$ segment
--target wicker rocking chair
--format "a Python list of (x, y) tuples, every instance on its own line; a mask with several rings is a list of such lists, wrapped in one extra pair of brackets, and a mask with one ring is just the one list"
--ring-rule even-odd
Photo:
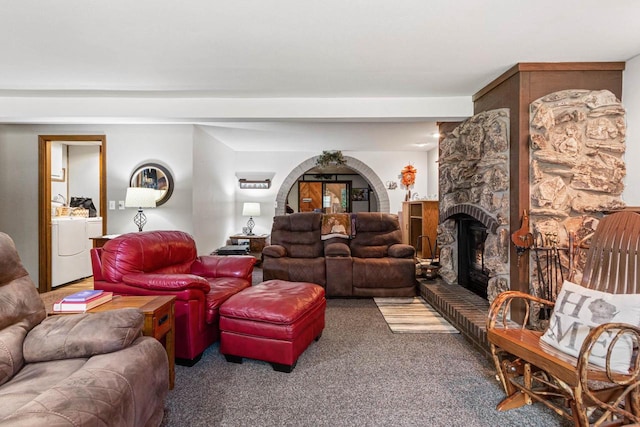
[[(499, 295), (491, 304), (487, 324), (487, 333), (498, 377), (504, 388), (507, 397), (496, 406), (498, 410), (507, 410), (536, 402), (541, 402), (563, 416), (574, 421), (576, 426), (613, 426), (640, 423), (640, 362), (638, 358), (638, 345), (640, 341), (640, 327), (624, 323), (606, 323), (591, 330), (584, 341), (577, 358), (546, 345), (540, 339), (543, 332), (527, 328), (530, 306), (534, 303), (553, 308), (554, 303), (520, 292), (508, 291)], [(587, 255), (581, 286), (591, 289), (614, 294), (640, 294), (640, 215), (627, 211), (610, 214), (601, 220), (593, 236)], [(622, 336), (630, 339), (634, 349), (629, 372), (617, 374), (610, 366), (611, 349)], [(607, 350), (605, 368), (589, 364), (590, 356), (600, 338), (608, 335), (614, 337)], [(506, 319), (511, 303), (518, 299), (524, 301), (527, 308), (523, 325), (517, 325)]]

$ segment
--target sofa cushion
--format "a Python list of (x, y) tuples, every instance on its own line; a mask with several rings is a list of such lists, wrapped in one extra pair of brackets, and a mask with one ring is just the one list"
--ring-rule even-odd
[(350, 244), (352, 256), (362, 258), (383, 258), (388, 256), (388, 248), (392, 245), (402, 243), (402, 233), (399, 226), (397, 215), (385, 213), (362, 212), (355, 214), (355, 235)]
[(336, 243), (330, 243), (325, 246), (325, 255), (329, 257), (351, 257), (351, 252), (349, 247), (346, 243), (342, 242), (338, 242)]
[(268, 257), (277, 258), (285, 257), (286, 255), (286, 250), (283, 246), (271, 244), (272, 245), (265, 246), (262, 252), (263, 255)]
[(323, 245), (321, 239), (321, 231), (322, 213), (315, 213), (305, 212), (286, 215), (276, 216), (272, 227), (271, 240), (272, 244), (284, 247), (288, 257), (295, 258), (315, 258), (323, 256)]
[(273, 258), (265, 257), (263, 263), (263, 281), (275, 279), (297, 282), (308, 282), (318, 284), (322, 286), (326, 286), (326, 265), (324, 257), (312, 258)]
[(0, 385), (9, 380), (23, 365), (23, 341), (26, 333), (46, 317), (45, 306), (21, 261), (13, 240), (6, 234), (0, 232)]
[(13, 377), (11, 381), (0, 388), (0, 399), (3, 403), (0, 406), (0, 421), (11, 415), (17, 410), (23, 407), (43, 393), (50, 389), (53, 384), (58, 384), (62, 382), (75, 372), (79, 370), (86, 363), (86, 359), (82, 358), (60, 360), (46, 362), (27, 364)]
[(102, 275), (104, 280), (111, 282), (121, 282), (123, 275), (134, 273), (190, 273), (192, 264), (197, 256), (196, 246), (192, 237), (187, 233), (179, 231), (149, 231), (124, 234), (105, 243), (102, 249)]
[(0, 395), (3, 403), (0, 407), (0, 426), (159, 426), (162, 420), (165, 397), (168, 391), (168, 365), (166, 352), (158, 340), (150, 337), (140, 337), (130, 346), (117, 352), (93, 356), (89, 359), (81, 358), (27, 364), (11, 381), (0, 389)]
[(305, 315), (314, 307), (324, 300), (325, 292), (323, 288), (315, 284), (303, 282), (292, 282), (277, 280), (270, 280), (254, 286), (244, 292), (239, 293), (230, 298), (221, 309), (221, 315), (226, 317), (282, 325), (292, 325)]
[(157, 274), (135, 273), (123, 276), (123, 282), (128, 285), (151, 290), (172, 291), (176, 291), (188, 289), (199, 289), (206, 293), (210, 291), (210, 286), (206, 278), (198, 276), (194, 274)]
[(415, 255), (415, 249), (413, 246), (405, 244), (396, 244), (389, 247), (388, 252), (390, 257), (399, 258), (413, 258)]
[(55, 360), (88, 357), (98, 354), (110, 353), (127, 347), (142, 334), (144, 315), (139, 309), (127, 308), (95, 313), (86, 313), (70, 315), (59, 315), (49, 317), (29, 332), (24, 341), (24, 358), (27, 363)]
[(0, 386), (11, 379), (24, 365), (23, 350), (23, 342), (29, 329), (25, 320), (13, 325), (0, 330)]
[(211, 286), (211, 290), (206, 296), (205, 320), (208, 324), (212, 324), (218, 321), (219, 317), (219, 308), (227, 299), (245, 289), (251, 287), (251, 283), (244, 279), (229, 277), (217, 278), (208, 279)]
[(353, 286), (360, 288), (401, 288), (414, 286), (415, 282), (415, 262), (411, 259), (399, 259), (386, 257), (377, 259), (353, 258)]
[(0, 302), (0, 330), (10, 325), (17, 323), (22, 320), (26, 320), (26, 327), (30, 329), (41, 321), (46, 315), (45, 306), (21, 261), (13, 241), (8, 235), (0, 232)]
[(249, 279), (252, 274), (254, 265), (258, 260), (254, 257), (249, 255), (229, 256), (206, 255), (197, 257), (191, 267), (191, 273), (200, 276), (209, 278), (226, 277), (231, 277)]

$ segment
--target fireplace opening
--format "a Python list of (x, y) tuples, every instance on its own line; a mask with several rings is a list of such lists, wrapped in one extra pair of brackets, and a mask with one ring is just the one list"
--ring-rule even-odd
[(458, 284), (486, 299), (489, 279), (489, 275), (485, 265), (485, 242), (488, 235), (487, 228), (484, 224), (471, 217), (461, 217), (457, 218), (458, 234)]

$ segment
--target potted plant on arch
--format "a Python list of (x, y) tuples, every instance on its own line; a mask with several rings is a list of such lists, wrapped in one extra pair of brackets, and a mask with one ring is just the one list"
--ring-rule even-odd
[(323, 151), (321, 155), (316, 159), (316, 165), (322, 167), (326, 167), (330, 165), (334, 165), (338, 166), (347, 164), (343, 156), (342, 152), (338, 150), (339, 151)]

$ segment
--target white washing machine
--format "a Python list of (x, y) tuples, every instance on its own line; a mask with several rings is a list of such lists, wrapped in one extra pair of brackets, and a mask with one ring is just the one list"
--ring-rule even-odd
[(52, 288), (83, 278), (91, 276), (92, 272), (89, 251), (92, 246), (91, 237), (97, 237), (102, 235), (102, 218), (54, 217), (52, 221)]

